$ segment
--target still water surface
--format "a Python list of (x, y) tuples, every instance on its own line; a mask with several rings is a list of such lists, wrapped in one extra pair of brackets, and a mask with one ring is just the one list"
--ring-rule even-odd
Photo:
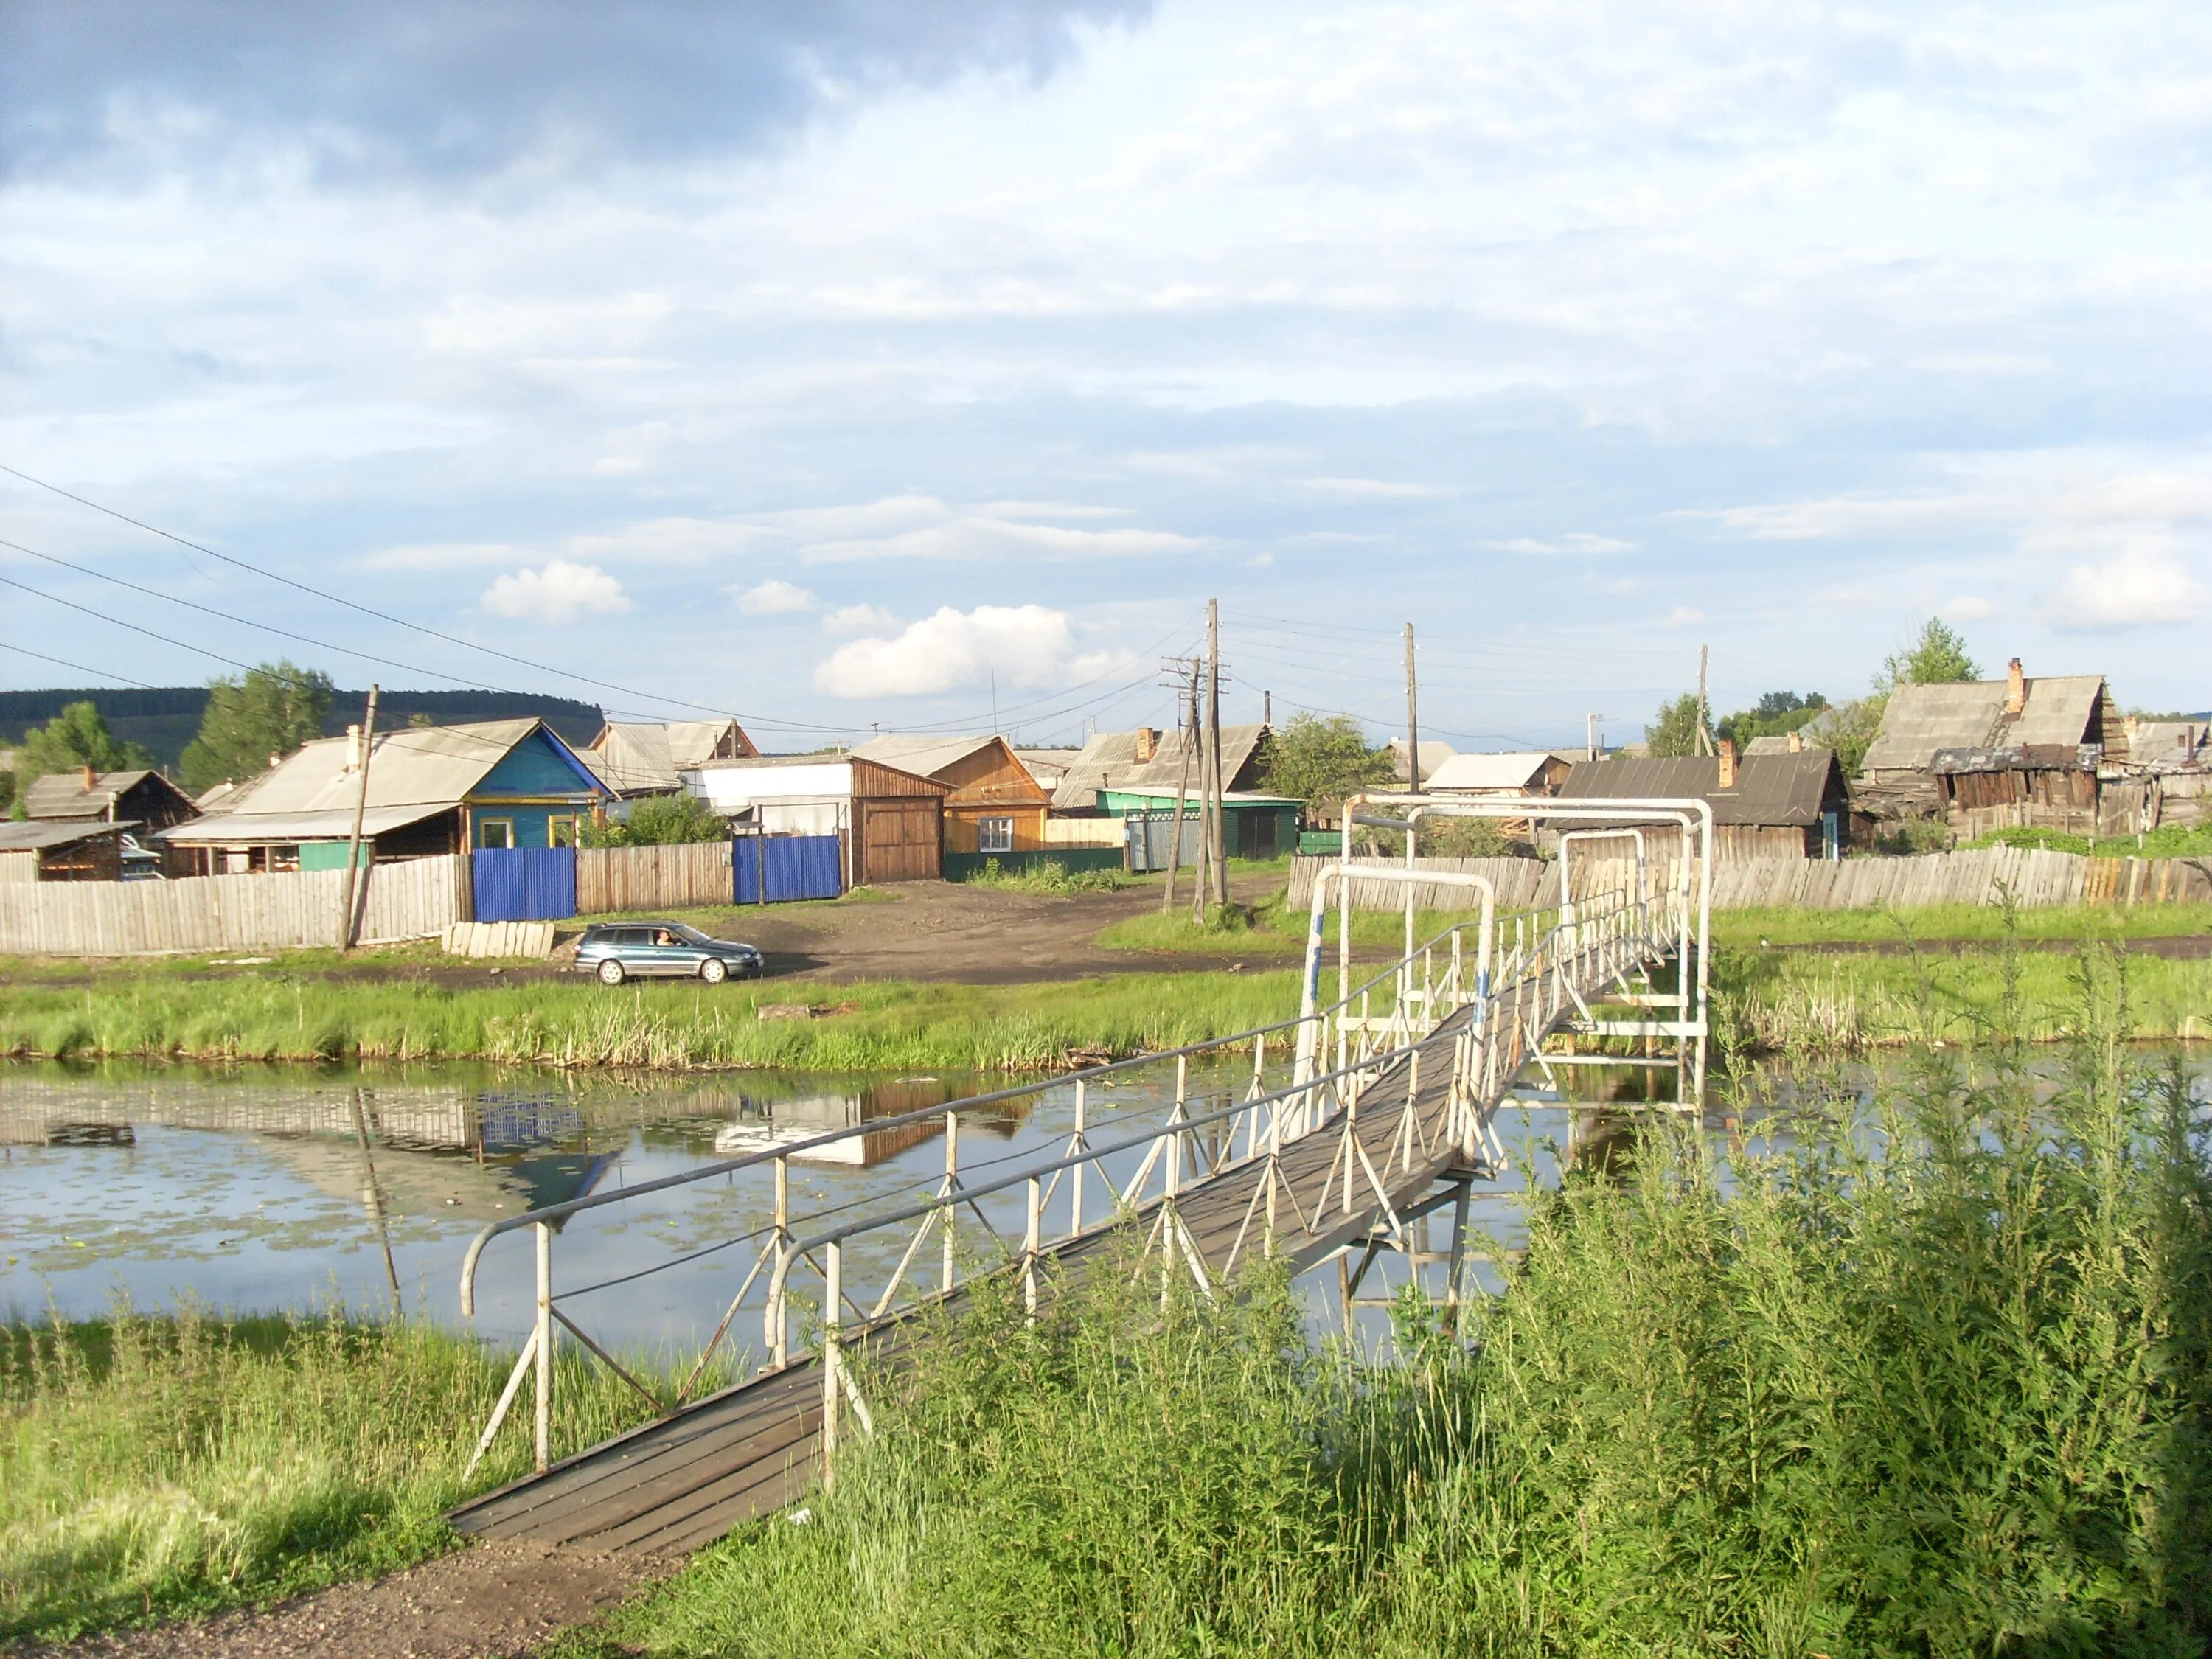
[[(397, 1294), (404, 1310), (459, 1328), (457, 1274), (466, 1242), (485, 1224), (541, 1205), (629, 1186), (830, 1129), (858, 1125), (1004, 1085), (1006, 1079), (954, 1074), (899, 1077), (757, 1072), (696, 1077), (550, 1074), (462, 1065), (364, 1068), (78, 1066), (0, 1062), (0, 1317), (97, 1315), (122, 1297), (141, 1310), (169, 1308), (185, 1296), (237, 1314), (330, 1304), (382, 1310)], [(770, 1223), (772, 1179), (766, 1165), (570, 1218), (556, 1247), (556, 1281), (565, 1291), (640, 1271)], [(571, 1306), (603, 1342), (671, 1353), (694, 1348), (713, 1330), (752, 1255), (743, 1245), (607, 1288)], [(932, 1194), (944, 1170), (941, 1119), (856, 1138), (793, 1166), (793, 1213), (845, 1205), (886, 1209)], [(1064, 1083), (963, 1121), (961, 1164), (969, 1181), (1058, 1155), (1073, 1126), (1073, 1087)], [(1510, 1245), (1518, 1231), (1514, 1199), (1527, 1180), (1554, 1180), (1571, 1115), (1531, 1088), (1528, 1104), (1500, 1115), (1513, 1170), (1476, 1199), (1474, 1221)], [(475, 1330), (493, 1340), (518, 1340), (530, 1322), (530, 1249), (520, 1234), (498, 1242), (484, 1258)], [(1171, 1071), (1160, 1066), (1091, 1090), (1092, 1143), (1156, 1124), (1172, 1092)], [(1193, 1095), (1224, 1103), (1248, 1080), (1236, 1066), (1193, 1072)], [(1761, 1092), (1783, 1107), (1799, 1092), (1797, 1079), (1770, 1073)], [(1862, 1067), (1847, 1086), (1863, 1091), (1881, 1074)], [(2212, 1067), (2201, 1045), (2189, 1058), (2201, 1079)], [(989, 1206), (1002, 1213), (1020, 1202), (1012, 1193)]]

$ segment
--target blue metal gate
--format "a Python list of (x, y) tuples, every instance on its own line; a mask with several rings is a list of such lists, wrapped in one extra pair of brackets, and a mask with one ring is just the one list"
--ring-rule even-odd
[(474, 851), (471, 860), (474, 920), (482, 922), (567, 919), (576, 915), (576, 861), (574, 849), (568, 848), (484, 848)]
[(766, 903), (838, 897), (842, 890), (840, 837), (832, 836), (747, 836), (736, 839), (733, 848), (734, 899), (739, 904), (763, 903), (762, 878), (765, 870)]

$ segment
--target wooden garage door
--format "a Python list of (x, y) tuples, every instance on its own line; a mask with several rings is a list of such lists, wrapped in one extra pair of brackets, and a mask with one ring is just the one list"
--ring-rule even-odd
[(864, 800), (860, 802), (861, 855), (856, 881), (869, 884), (939, 878), (943, 875), (941, 805), (935, 797)]

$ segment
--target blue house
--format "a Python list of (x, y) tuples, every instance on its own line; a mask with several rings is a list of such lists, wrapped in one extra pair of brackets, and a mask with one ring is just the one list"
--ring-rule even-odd
[(365, 753), (359, 732), (308, 744), (259, 778), (230, 793), (214, 811), (167, 835), (170, 847), (197, 853), (196, 864), (206, 872), (343, 866), (367, 766), (367, 807), (362, 817), (367, 857), (392, 860), (490, 848), (539, 848), (575, 844), (580, 826), (617, 796), (542, 720), (520, 719), (378, 732)]

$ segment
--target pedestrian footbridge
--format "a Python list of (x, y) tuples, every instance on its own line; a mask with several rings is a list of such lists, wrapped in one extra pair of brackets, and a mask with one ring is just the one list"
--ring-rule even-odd
[[(453, 1511), (458, 1529), (481, 1537), (655, 1554), (693, 1550), (833, 1476), (839, 1446), (873, 1430), (854, 1357), (881, 1363), (915, 1334), (917, 1315), (959, 1298), (978, 1274), (1008, 1275), (1033, 1305), (1057, 1274), (1133, 1270), (1184, 1279), (1210, 1295), (1253, 1255), (1279, 1257), (1301, 1272), (1338, 1256), (1347, 1298), (1379, 1250), (1420, 1258), (1414, 1225), (1437, 1211), (1452, 1215), (1443, 1294), (1461, 1295), (1469, 1193), (1504, 1168), (1492, 1120), (1519, 1077), (1628, 1060), (1626, 1056), (1547, 1048), (1556, 1035), (1640, 1039), (1633, 1065), (1672, 1068), (1680, 1106), (1695, 1107), (1704, 1087), (1711, 816), (1695, 800), (1454, 802), (1419, 796), (1369, 796), (1347, 804), (1345, 854), (1316, 883), (1298, 1012), (1265, 1028), (797, 1139), (651, 1182), (543, 1208), (489, 1226), (471, 1243), (461, 1273), (462, 1307), (472, 1317), (477, 1262), (505, 1234), (527, 1232), (537, 1256), (534, 1326), (476, 1449), (480, 1460), (528, 1391), (535, 1424), (536, 1470)], [(762, 1357), (754, 1375), (701, 1398), (660, 1399), (622, 1368), (564, 1305), (553, 1273), (556, 1226), (568, 1215), (763, 1165), (774, 1174), (774, 1220), (734, 1245), (729, 1307), (691, 1376), (695, 1385), (714, 1352), (739, 1340)], [(1562, 902), (1542, 911), (1500, 915), (1482, 878), (1415, 866), (1421, 828), (1449, 816), (1514, 818), (1559, 833)], [(838, 1142), (911, 1125), (942, 1130), (945, 1164), (933, 1191), (912, 1201), (810, 1210), (792, 1202), (791, 1162), (832, 1155)], [(551, 1443), (556, 1344), (565, 1342), (616, 1370), (654, 1406), (653, 1421), (562, 1458)], [(1073, 1087), (1073, 1127), (1064, 1141), (1014, 1158), (963, 1159), (963, 1129), (1021, 1097)], [(1402, 884), (1407, 896), (1403, 956), (1358, 979), (1351, 963), (1349, 895), (1352, 881)], [(1441, 884), (1466, 888), (1468, 919), (1418, 939), (1413, 891)], [(1144, 1120), (1094, 1118), (1092, 1108), (1133, 1076), (1174, 1080)], [(1354, 860), (1350, 845), (1359, 825), (1401, 833), (1404, 860)], [(1227, 1063), (1239, 1081), (1228, 1095), (1193, 1093), (1194, 1068), (1214, 1078)], [(1333, 996), (1322, 986), (1330, 950), (1336, 955)]]

